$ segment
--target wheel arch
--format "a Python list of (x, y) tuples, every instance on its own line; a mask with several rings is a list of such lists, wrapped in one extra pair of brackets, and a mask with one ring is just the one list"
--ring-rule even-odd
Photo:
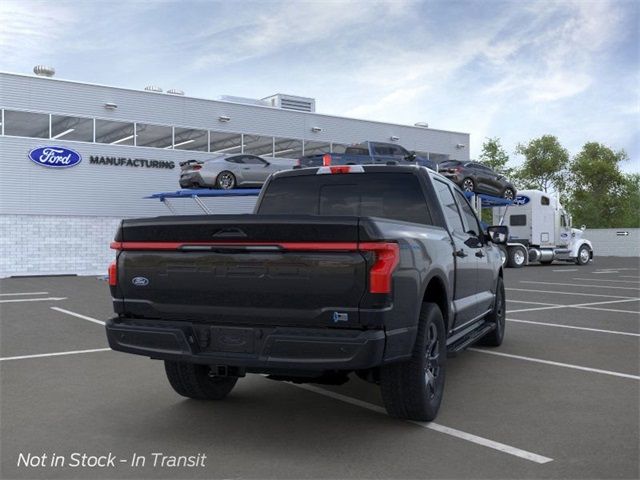
[(450, 300), (446, 284), (443, 278), (440, 274), (435, 274), (429, 278), (424, 289), (422, 299), (422, 303), (427, 302), (436, 304), (441, 310), (445, 324), (446, 331), (448, 331), (452, 325), (452, 314), (450, 306)]

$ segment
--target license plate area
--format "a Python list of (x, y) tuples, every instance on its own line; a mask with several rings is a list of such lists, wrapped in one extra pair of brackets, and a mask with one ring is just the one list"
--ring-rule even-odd
[(250, 354), (255, 353), (255, 333), (253, 328), (227, 327), (210, 327), (210, 342), (208, 350), (215, 352), (240, 353)]

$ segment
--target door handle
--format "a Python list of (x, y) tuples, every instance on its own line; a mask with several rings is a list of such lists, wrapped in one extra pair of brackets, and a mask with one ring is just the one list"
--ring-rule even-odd
[(461, 249), (456, 251), (455, 252), (455, 256), (462, 258), (466, 257), (467, 255), (463, 249)]
[(475, 253), (476, 258), (477, 257), (482, 258), (485, 256), (483, 252), (480, 250)]

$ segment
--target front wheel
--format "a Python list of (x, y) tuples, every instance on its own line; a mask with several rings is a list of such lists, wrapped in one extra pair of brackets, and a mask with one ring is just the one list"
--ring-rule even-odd
[(576, 259), (576, 263), (579, 265), (586, 265), (589, 261), (591, 256), (589, 247), (585, 245), (582, 245), (579, 250)]
[(508, 250), (507, 266), (513, 268), (519, 268), (523, 267), (526, 263), (526, 252), (524, 248), (518, 247), (509, 247)]
[(417, 335), (412, 357), (407, 360), (382, 366), (380, 370), (380, 384), (383, 401), (389, 415), (398, 418), (420, 421), (431, 421), (436, 417), (442, 400), (445, 380), (446, 342), (444, 322), (441, 310), (435, 303), (423, 303), (420, 315)]
[(237, 381), (237, 377), (225, 377), (215, 376), (209, 366), (182, 362), (177, 362), (165, 361), (165, 372), (172, 388), (179, 394), (186, 397), (201, 400), (220, 400), (227, 396), (234, 387)]
[(216, 186), (220, 189), (228, 190), (234, 188), (236, 184), (236, 179), (232, 172), (227, 171), (223, 171), (217, 176), (216, 181)]
[(514, 191), (514, 190), (509, 187), (507, 187), (503, 192), (503, 198), (507, 200), (513, 200), (515, 196)]

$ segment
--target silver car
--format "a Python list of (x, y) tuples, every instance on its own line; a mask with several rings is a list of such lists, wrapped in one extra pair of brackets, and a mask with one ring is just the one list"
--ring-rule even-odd
[(207, 161), (190, 160), (180, 163), (181, 170), (180, 181), (181, 188), (209, 188), (230, 189), (238, 187), (262, 186), (268, 176), (277, 171), (293, 168), (294, 160), (270, 158), (266, 160), (259, 156), (247, 154), (239, 154), (237, 155), (223, 155)]

